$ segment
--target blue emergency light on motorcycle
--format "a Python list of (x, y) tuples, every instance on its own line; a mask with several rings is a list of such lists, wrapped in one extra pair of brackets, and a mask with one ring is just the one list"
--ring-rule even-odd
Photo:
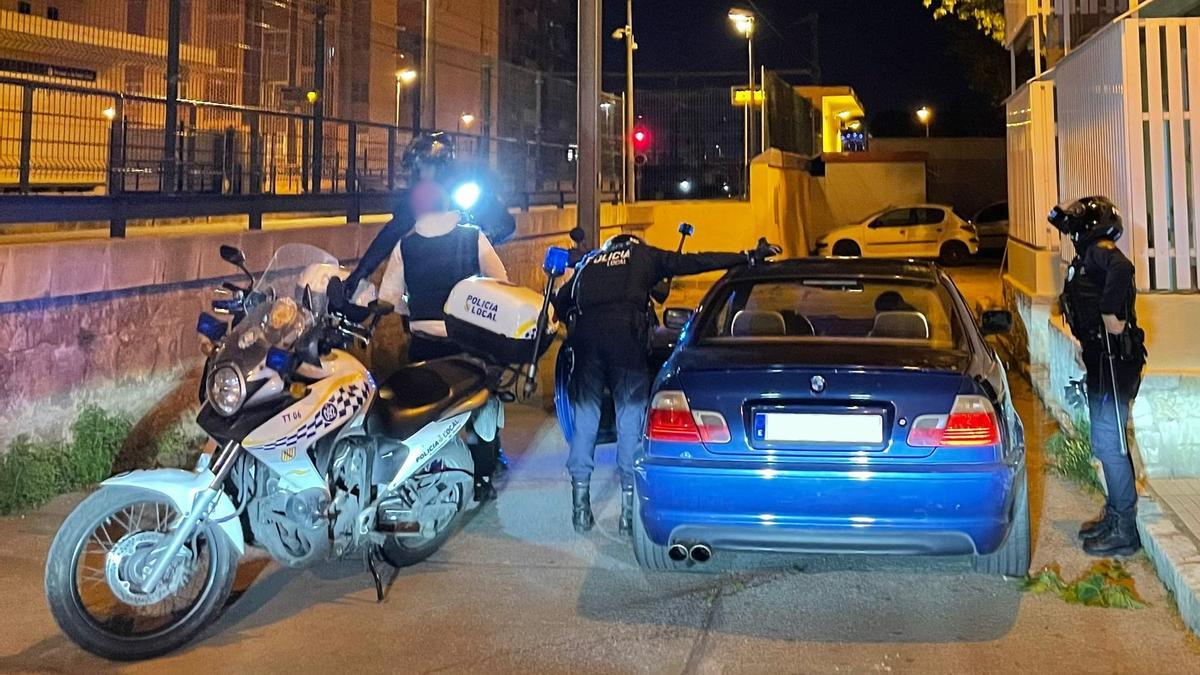
[(227, 324), (208, 313), (202, 312), (198, 317), (196, 329), (199, 333), (213, 342), (216, 342), (223, 338), (227, 330)]
[(546, 273), (552, 276), (558, 276), (564, 274), (569, 263), (569, 252), (566, 248), (552, 246), (548, 248), (544, 259), (543, 268)]
[(453, 201), (460, 210), (469, 211), (477, 204), (482, 192), (480, 185), (477, 182), (471, 181), (462, 184), (455, 188), (452, 194)]
[(268, 351), (265, 360), (267, 367), (279, 373), (284, 374), (290, 372), (292, 360), (292, 352), (274, 347), (270, 347)]

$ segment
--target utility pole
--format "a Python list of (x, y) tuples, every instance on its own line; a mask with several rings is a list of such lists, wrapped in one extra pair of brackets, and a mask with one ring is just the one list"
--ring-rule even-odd
[(180, 65), (180, 27), (181, 15), (180, 0), (168, 0), (166, 74), (166, 87), (164, 133), (162, 164), (162, 192), (169, 194), (174, 193), (176, 184), (176, 159)]
[(623, 141), (625, 149), (624, 156), (624, 177), (623, 181), (624, 203), (629, 204), (636, 202), (636, 154), (632, 137), (632, 131), (636, 124), (634, 100), (634, 53), (636, 45), (633, 29), (633, 0), (626, 0), (626, 14), (627, 22), (625, 27), (626, 57), (626, 82), (624, 102), (624, 110)]
[(578, 226), (584, 232), (586, 245), (591, 248), (598, 246), (600, 237), (600, 206), (599, 202), (600, 174), (599, 157), (600, 153), (599, 132), (600, 74), (600, 0), (578, 0), (577, 127), (578, 143), (576, 187)]
[(325, 20), (328, 8), (324, 0), (320, 0), (315, 8), (314, 86), (316, 96), (313, 107), (312, 158), (311, 165), (312, 171), (311, 192), (318, 195), (321, 191), (323, 155), (323, 129), (325, 90)]

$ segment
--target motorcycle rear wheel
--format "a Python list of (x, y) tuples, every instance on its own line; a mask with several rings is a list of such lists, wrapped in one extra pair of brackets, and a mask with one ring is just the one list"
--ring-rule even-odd
[(394, 536), (386, 539), (382, 548), (382, 554), (385, 561), (396, 568), (411, 566), (423, 561), (439, 549), (456, 529), (461, 518), (466, 500), (463, 482), (458, 482), (448, 489), (450, 493), (442, 498), (455, 501), (456, 509), (454, 515), (442, 524), (431, 536), (423, 538), (403, 537)]
[[(51, 545), (46, 563), (45, 590), (53, 618), (66, 635), (83, 649), (107, 659), (127, 661), (147, 659), (173, 651), (196, 637), (219, 614), (231, 592), (237, 564), (229, 541), (214, 528), (201, 530), (185, 548), (190, 559), (170, 569), (161, 584), (168, 584), (169, 591), (156, 601), (127, 583), (144, 569), (145, 555), (168, 533), (168, 528), (179, 516), (167, 498), (153, 491), (126, 487), (103, 487), (81, 502), (64, 521)], [(181, 601), (177, 596), (190, 590), (191, 600)]]

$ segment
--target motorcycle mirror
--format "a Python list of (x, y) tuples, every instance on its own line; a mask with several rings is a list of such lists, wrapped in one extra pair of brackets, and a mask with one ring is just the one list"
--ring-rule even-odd
[(694, 226), (688, 223), (684, 222), (680, 224), (678, 229), (679, 233), (685, 237), (692, 236), (694, 233)]
[(576, 227), (570, 231), (569, 235), (572, 241), (576, 244), (581, 244), (586, 240), (586, 235), (582, 228)]
[(247, 276), (252, 287), (254, 284), (254, 276), (245, 265), (245, 254), (237, 247), (229, 245), (221, 245), (219, 251), (221, 258), (227, 262), (237, 267)]

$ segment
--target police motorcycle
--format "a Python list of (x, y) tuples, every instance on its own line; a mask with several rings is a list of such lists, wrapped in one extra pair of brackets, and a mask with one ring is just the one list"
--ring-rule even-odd
[[(667, 360), (675, 347), (681, 331), (694, 312), (690, 308), (665, 307), (671, 288), (671, 279), (663, 279), (652, 292), (652, 305), (648, 308), (647, 317), (650, 323), (648, 351), (649, 356), (648, 363), (652, 378)], [(569, 396), (569, 384), (574, 366), (574, 352), (568, 340), (560, 346), (555, 362), (554, 401), (557, 419), (565, 439), (570, 442), (574, 433), (574, 415)], [(616, 442), (615, 409), (610, 393), (606, 395), (601, 404), (601, 420), (596, 442), (602, 444)], [(573, 262), (581, 261), (586, 253), (582, 248), (584, 237), (582, 230), (575, 229), (570, 234), (576, 246), (572, 251)], [(682, 253), (688, 238), (694, 234), (694, 226), (685, 222), (678, 227), (680, 238), (675, 252)], [(655, 304), (663, 307), (661, 323), (654, 308)], [(568, 323), (571, 318), (563, 317)]]
[(191, 470), (165, 469), (135, 471), (110, 478), (71, 512), (54, 538), (46, 564), (45, 589), (52, 614), (65, 634), (84, 649), (109, 659), (134, 660), (165, 654), (187, 643), (218, 615), (230, 594), (237, 564), (247, 544), (263, 547), (278, 563), (295, 569), (353, 556), (366, 561), (381, 601), (384, 593), (377, 563), (401, 567), (423, 561), (446, 541), (472, 498), (474, 463), (461, 435), (468, 426), (485, 439), (495, 433), (496, 415), (488, 402), (532, 394), (538, 360), (558, 330), (548, 311), (550, 288), (566, 266), (566, 249), (551, 249), (546, 260), (547, 283), (544, 294), (478, 276), (456, 285), (446, 305), (448, 332), (470, 355), (412, 364), (380, 384), (348, 349), (368, 343), (379, 319), (393, 308), (373, 299), (374, 287), (364, 281), (349, 295), (342, 281), (350, 273), (332, 255), (311, 245), (289, 244), (280, 248), (257, 280), (247, 270), (240, 250), (222, 246), (222, 256), (250, 278), (248, 287), (227, 282), (212, 308), (230, 321), (202, 312), (197, 327), (208, 347), (197, 422), (218, 445)]

